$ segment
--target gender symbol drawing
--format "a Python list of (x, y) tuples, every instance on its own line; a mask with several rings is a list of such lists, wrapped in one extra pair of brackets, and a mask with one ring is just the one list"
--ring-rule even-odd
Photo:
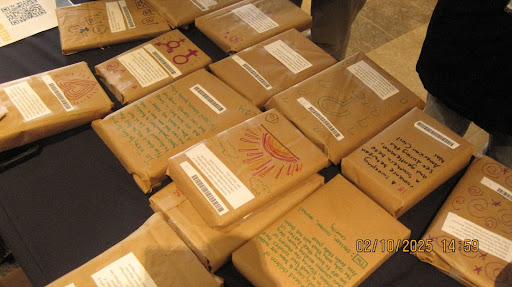
[(189, 57), (194, 56), (198, 56), (198, 51), (196, 50), (188, 49), (189, 54), (185, 55), (177, 55), (173, 57), (173, 61), (176, 65), (177, 64), (181, 65), (189, 62)]
[(154, 45), (159, 46), (166, 46), (167, 48), (167, 53), (171, 53), (175, 50), (173, 49), (180, 47), (181, 43), (182, 43), (186, 40), (183, 39), (181, 39), (177, 41), (169, 41), (165, 43), (159, 42)]

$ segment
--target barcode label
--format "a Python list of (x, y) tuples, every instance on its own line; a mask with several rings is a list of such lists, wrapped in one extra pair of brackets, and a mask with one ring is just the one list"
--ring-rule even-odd
[(512, 201), (512, 194), (509, 190), (497, 183), (486, 177), (483, 177), (480, 183), (489, 188), (500, 194), (510, 201)]
[(318, 119), (331, 133), (338, 141), (342, 140), (344, 137), (330, 121), (317, 109), (308, 101), (303, 97), (297, 99), (298, 102)]
[(191, 178), (194, 182), (194, 183), (200, 190), (205, 196), (216, 210), (218, 213), (222, 213), (225, 209), (219, 202), (212, 194), (208, 189), (201, 179), (197, 175), (193, 175)]
[(151, 53), (169, 72), (174, 78), (177, 73), (176, 70), (178, 70), (166, 61), (158, 51), (153, 51), (155, 52), (151, 52)]
[(197, 84), (189, 89), (213, 110), (218, 114), (219, 114), (225, 111), (226, 109), (217, 99), (198, 84)]
[(497, 190), (496, 191), (511, 201), (512, 201), (512, 196), (508, 191), (507, 189), (501, 188), (497, 188)]
[(209, 7), (213, 6), (218, 4), (217, 1), (213, 0), (190, 0), (193, 4), (197, 6), (201, 11), (205, 11), (209, 10)]
[(208, 10), (208, 8), (202, 5), (199, 1), (195, 0), (191, 0), (191, 2), (197, 6), (200, 10), (204, 11)]
[(74, 110), (74, 108), (72, 105), (65, 96), (58, 86), (53, 80), (50, 75), (46, 75), (42, 77), (42, 78), (45, 83), (50, 90), (59, 101), (65, 110), (68, 111)]
[(148, 44), (144, 46), (144, 49), (150, 53), (170, 74), (173, 78), (175, 78), (182, 75), (181, 71), (175, 66), (161, 53), (152, 45)]
[(194, 184), (217, 212), (220, 216), (228, 212), (227, 208), (217, 195), (204, 179), (191, 164), (185, 161), (180, 164), (180, 165), (185, 172), (193, 182)]
[(120, 6), (130, 29), (134, 28), (136, 27), (133, 20), (132, 16), (124, 0), (120, 1), (118, 1), (118, 2)]
[(413, 125), (417, 128), (425, 133), (429, 135), (438, 141), (453, 149), (457, 148), (460, 145), (443, 134), (432, 127), (421, 121), (418, 121)]
[(272, 87), (266, 79), (260, 74), (251, 66), (241, 58), (237, 55), (233, 55), (231, 58), (249, 73), (254, 78), (267, 90), (273, 89), (272, 88)]

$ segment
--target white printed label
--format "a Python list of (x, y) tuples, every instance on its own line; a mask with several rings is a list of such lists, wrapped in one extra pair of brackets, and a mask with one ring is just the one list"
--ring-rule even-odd
[(8, 87), (4, 89), (11, 101), (16, 107), (19, 110), (25, 121), (29, 121), (47, 114), (51, 112), (34, 90), (30, 86), (27, 82), (21, 82), (21, 83)]
[(235, 14), (254, 29), (259, 33), (262, 33), (279, 26), (278, 24), (256, 7), (252, 4), (248, 4), (241, 7), (231, 10)]
[(193, 4), (197, 6), (201, 11), (205, 11), (209, 10), (209, 7), (216, 5), (217, 5), (217, 1), (213, 0), (190, 0)]
[(192, 92), (207, 105), (218, 114), (219, 114), (225, 111), (226, 109), (217, 99), (201, 86), (198, 83), (190, 88), (191, 93)]
[(471, 239), (472, 240), (478, 240), (479, 245), (479, 249), (498, 257), (508, 262), (512, 261), (512, 241), (504, 237), (490, 231), (454, 213), (449, 212), (443, 224), (442, 230), (461, 240)]
[(67, 287), (76, 287), (72, 282), (71, 284), (64, 286)]
[(46, 75), (42, 77), (42, 78), (45, 83), (50, 90), (53, 94), (59, 101), (63, 107), (66, 111), (74, 110), (74, 108), (72, 105), (65, 96), (61, 89), (58, 86), (53, 80), (50, 75)]
[(132, 252), (130, 253), (115, 261), (99, 271), (91, 275), (92, 278), (99, 287), (120, 287), (124, 286), (139, 287), (158, 287), (143, 266)]
[(459, 144), (442, 133), (432, 127), (421, 121), (417, 121), (414, 125), (416, 128), (422, 131), (438, 141), (449, 147), (452, 149), (458, 148)]
[(356, 76), (360, 80), (371, 89), (383, 100), (389, 98), (400, 91), (394, 86), (385, 78), (369, 65), (362, 60), (348, 67), (348, 70)]
[(235, 209), (243, 205), (253, 199), (255, 197), (252, 193), (221, 160), (220, 160), (203, 144), (199, 144), (185, 153), (214, 186), (229, 203)]
[(219, 215), (222, 215), (229, 211), (228, 209), (222, 201), (213, 190), (210, 186), (191, 164), (185, 161), (180, 164), (180, 165), (185, 172), (193, 182), (195, 186), (199, 189), (202, 194), (208, 201), (212, 205)]
[(119, 6), (118, 2), (106, 2), (106, 9), (111, 32), (113, 33), (122, 31), (126, 30), (126, 27), (124, 21), (123, 14)]
[(148, 44), (144, 46), (144, 49), (148, 52), (166, 69), (170, 74), (173, 78), (175, 78), (181, 75), (182, 75), (181, 71), (175, 66), (161, 53), (152, 45)]
[(312, 64), (282, 41), (283, 40), (279, 40), (270, 44), (269, 44), (264, 47), (267, 52), (268, 52), (295, 74), (299, 73), (304, 70), (308, 68), (313, 66)]
[(500, 194), (510, 201), (512, 201), (512, 194), (509, 190), (497, 183), (486, 177), (483, 177), (480, 183), (489, 188)]
[(118, 59), (137, 80), (141, 86), (146, 87), (162, 80), (169, 76), (151, 56), (142, 48), (141, 48), (125, 55), (119, 57)]
[(134, 22), (131, 14), (129, 10), (125, 1), (123, 0), (119, 1), (118, 0), (119, 6), (120, 6), (129, 28), (131, 29), (136, 28), (136, 26)]
[(267, 90), (273, 89), (272, 88), (272, 87), (268, 81), (255, 69), (241, 58), (237, 55), (233, 55), (231, 58), (243, 68)]
[(342, 140), (344, 137), (331, 122), (327, 119), (321, 111), (317, 109), (308, 101), (303, 97), (300, 98), (296, 100), (305, 108), (323, 124), (331, 133), (338, 141)]

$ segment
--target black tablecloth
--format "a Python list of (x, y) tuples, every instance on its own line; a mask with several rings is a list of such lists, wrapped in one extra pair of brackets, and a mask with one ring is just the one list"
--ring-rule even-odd
[[(10, 158), (28, 148), (40, 147), (40, 151), (12, 165), (0, 174), (0, 233), (30, 279), (35, 286), (43, 286), (83, 264), (118, 242), (135, 230), (152, 214), (148, 201), (149, 196), (142, 193), (130, 176), (88, 124), (16, 150), (0, 155), (1, 159)], [(58, 29), (54, 28), (0, 49), (0, 83), (69, 65), (81, 61), (86, 61), (93, 71), (94, 66), (146, 41), (140, 41), (87, 51), (68, 56), (61, 55)], [(457, 282), (407, 253), (397, 253), (364, 282), (362, 286), (460, 286)], [(449, 192), (460, 177), (459, 173), (400, 218), (401, 222), (412, 230), (412, 239), (420, 238)], [(215, 61), (227, 56), (195, 28), (182, 31)], [(216, 273), (225, 279), (225, 286), (251, 286), (235, 269), (232, 264), (228, 264)], [(320, 172), (329, 179), (339, 172), (339, 166), (332, 166)], [(122, 106), (116, 102), (112, 94), (106, 90), (118, 109)]]

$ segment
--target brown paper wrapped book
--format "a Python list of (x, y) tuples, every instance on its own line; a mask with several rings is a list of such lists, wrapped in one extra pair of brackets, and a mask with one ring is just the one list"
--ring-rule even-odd
[(192, 42), (178, 30), (173, 30), (128, 51), (95, 67), (96, 72), (102, 81), (112, 92), (122, 104), (130, 103), (151, 93), (178, 79), (206, 66), (211, 63), (211, 59)]
[(213, 273), (230, 259), (232, 253), (241, 246), (261, 232), (272, 223), (308, 196), (315, 190), (323, 185), (324, 179), (321, 175), (315, 174), (286, 193), (281, 197), (247, 217), (240, 222), (221, 230), (210, 227), (185, 197), (183, 193), (177, 189), (173, 182), (150, 198), (151, 206), (155, 212), (163, 212), (172, 226), (205, 266)]
[(262, 107), (272, 96), (302, 81), (336, 63), (337, 61), (295, 29), (291, 29), (244, 50), (230, 57), (210, 65), (209, 67), (214, 74), (258, 107)]
[(196, 27), (226, 53), (237, 52), (290, 29), (295, 28), (300, 31), (307, 29), (311, 23), (311, 17), (298, 7), (287, 0), (245, 0), (200, 17), (195, 20)]
[(233, 253), (233, 264), (254, 286), (357, 286), (393, 254), (379, 245), (378, 250), (371, 252), (363, 246), (362, 241), (367, 240), (382, 242), (392, 241), (397, 243), (409, 237), (410, 231), (339, 174), (330, 181), (248, 243)]
[(139, 228), (126, 238), (90, 261), (53, 282), (47, 287), (92, 286), (145, 286), (149, 287), (164, 286), (222, 286), (222, 280), (208, 272), (180, 238), (167, 223), (162, 213), (157, 213), (152, 216)]
[(398, 217), (467, 165), (475, 148), (468, 142), (420, 110), (415, 108), (341, 161), (341, 173), (394, 216)]
[(102, 47), (141, 39), (152, 38), (168, 31), (169, 27), (166, 21), (157, 13), (153, 10), (142, 0), (126, 0), (114, 1), (105, 0), (101, 1), (94, 1), (72, 6), (56, 8), (56, 12), (61, 43), (62, 52), (66, 55), (89, 49)]
[(171, 27), (176, 28), (188, 25), (193, 23), (195, 19), (199, 17), (240, 1), (241, 0), (145, 0), (156, 11), (165, 18)]
[(275, 108), (281, 112), (295, 124), (303, 133), (326, 153), (331, 161), (335, 164), (340, 163), (341, 159), (359, 147), (385, 128), (415, 107), (423, 107), (424, 103), (421, 99), (363, 54), (358, 53), (273, 97), (265, 104), (266, 109)]
[(289, 190), (298, 183), (306, 179), (326, 166), (328, 161), (324, 154), (312, 143), (306, 138), (283, 116), (278, 111), (270, 110), (199, 143), (184, 151), (170, 158), (167, 174), (173, 179), (179, 189), (184, 192), (188, 199), (207, 223), (213, 227), (225, 227), (236, 222), (256, 210), (262, 207)]
[(433, 251), (429, 253), (415, 253), (418, 258), (433, 265), (467, 286), (494, 286), (499, 287), (512, 286), (512, 220), (512, 171), (506, 167), (492, 159), (486, 156), (475, 159), (450, 195), (425, 233), (424, 239), (433, 240)]
[(178, 153), (198, 142), (246, 120), (260, 113), (257, 108), (203, 68), (115, 112), (101, 120), (93, 122), (93, 128), (136, 181), (140, 188), (146, 193), (159, 186), (166, 176), (167, 161), (169, 157)]
[(89, 123), (94, 120), (103, 117), (111, 111), (113, 104), (93, 75), (85, 61), (72, 65), (12, 81), (0, 85), (0, 115), (4, 109), (5, 115), (0, 117), (0, 152)]

